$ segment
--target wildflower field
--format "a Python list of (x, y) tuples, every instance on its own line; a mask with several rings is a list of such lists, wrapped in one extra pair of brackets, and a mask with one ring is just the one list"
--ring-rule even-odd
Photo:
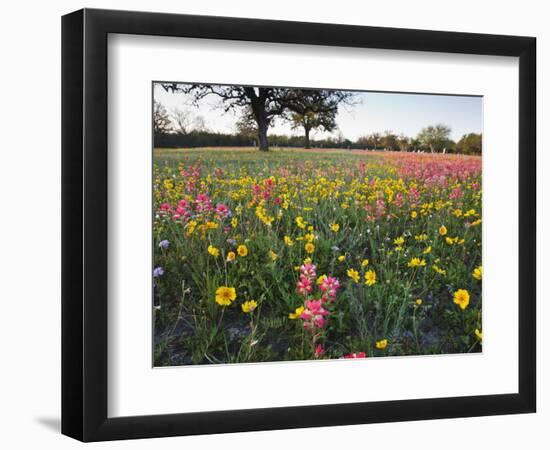
[(335, 150), (302, 150), (280, 149), (264, 152), (253, 149), (154, 149), (153, 208), (154, 362), (156, 366), (441, 354), (479, 352), (482, 346), (481, 185), (481, 158), (477, 156)]

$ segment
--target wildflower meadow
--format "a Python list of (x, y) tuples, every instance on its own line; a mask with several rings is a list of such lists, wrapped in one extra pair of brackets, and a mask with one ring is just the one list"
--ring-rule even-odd
[(159, 366), (423, 355), (476, 352), (482, 351), (482, 206), (481, 157), (455, 154), (283, 148), (264, 153), (250, 148), (154, 149), (153, 198), (153, 260), (154, 364)]

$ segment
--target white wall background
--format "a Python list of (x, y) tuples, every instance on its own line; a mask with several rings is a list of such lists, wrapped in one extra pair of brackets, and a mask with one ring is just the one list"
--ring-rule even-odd
[[(466, 0), (452, 2), (395, 0), (386, 2), (359, 2), (352, 0), (303, 2), (280, 0), (275, 2), (206, 0), (200, 2), (123, 0), (75, 2), (63, 1), (42, 2), (21, 0), (4, 3), (0, 17), (1, 77), (0, 116), (0, 193), (3, 212), (0, 222), (0, 290), (1, 294), (0, 335), (2, 368), (0, 379), (0, 447), (8, 449), (31, 448), (74, 449), (83, 445), (59, 434), (60, 394), (60, 15), (82, 7), (149, 10), (166, 12), (344, 23), (368, 25), (526, 35), (538, 37), (539, 257), (539, 347), (539, 412), (535, 415), (510, 416), (356, 426), (120, 442), (95, 444), (93, 448), (183, 448), (264, 449), (310, 447), (332, 449), (344, 444), (352, 447), (422, 449), (507, 448), (549, 448), (550, 391), (544, 381), (550, 374), (548, 350), (550, 309), (544, 300), (550, 289), (548, 278), (542, 280), (549, 267), (550, 239), (541, 232), (550, 224), (547, 208), (543, 208), (543, 200), (549, 196), (550, 182), (542, 179), (544, 169), (550, 170), (550, 157), (543, 152), (544, 143), (550, 143), (550, 129), (545, 126), (544, 108), (549, 106), (550, 36), (544, 2), (529, 0), (518, 2)], [(32, 145), (25, 147), (19, 145), (18, 136), (26, 136)]]

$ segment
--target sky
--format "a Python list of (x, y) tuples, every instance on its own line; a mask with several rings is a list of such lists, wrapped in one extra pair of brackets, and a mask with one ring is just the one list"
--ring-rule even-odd
[[(356, 104), (352, 106), (340, 105), (336, 119), (339, 129), (345, 137), (353, 141), (359, 137), (375, 132), (391, 131), (396, 134), (402, 133), (411, 137), (416, 136), (421, 129), (427, 126), (442, 123), (451, 128), (450, 138), (457, 142), (465, 133), (482, 133), (482, 97), (451, 95), (415, 94), (378, 92), (356, 92)], [(155, 99), (164, 105), (170, 113), (175, 109), (189, 110), (194, 115), (203, 117), (208, 129), (216, 132), (235, 133), (235, 124), (239, 117), (238, 111), (224, 112), (220, 107), (220, 100), (213, 96), (203, 99), (198, 107), (192, 105), (191, 97), (180, 93), (169, 93), (157, 84), (154, 89)], [(288, 122), (278, 120), (269, 130), (269, 134), (284, 134), (295, 135), (302, 134), (301, 130), (293, 130)], [(336, 137), (336, 132), (330, 133), (317, 131), (311, 134), (313, 139), (322, 139), (331, 135)]]

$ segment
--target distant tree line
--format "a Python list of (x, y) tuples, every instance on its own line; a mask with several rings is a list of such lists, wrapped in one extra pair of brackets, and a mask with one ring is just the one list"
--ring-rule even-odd
[[(443, 124), (430, 125), (424, 128), (414, 137), (394, 133), (389, 129), (382, 133), (376, 132), (362, 136), (354, 141), (347, 139), (338, 131), (337, 136), (324, 139), (312, 139), (310, 135), (311, 131), (318, 130), (329, 132), (337, 131), (336, 116), (339, 103), (353, 103), (353, 98), (349, 95), (340, 95), (332, 91), (292, 90), (270, 90), (264, 95), (273, 95), (277, 97), (277, 105), (284, 104), (277, 114), (273, 113), (268, 122), (271, 124), (275, 117), (290, 122), (293, 129), (303, 129), (303, 136), (267, 134), (267, 128), (260, 126), (253, 105), (255, 95), (262, 92), (253, 89), (251, 93), (246, 88), (226, 88), (198, 85), (190, 87), (170, 84), (162, 87), (168, 90), (192, 92), (198, 100), (207, 95), (223, 95), (223, 99), (230, 101), (227, 110), (241, 105), (241, 115), (235, 126), (235, 133), (216, 133), (208, 129), (202, 116), (195, 116), (189, 111), (176, 109), (170, 113), (160, 102), (154, 101), (153, 112), (154, 146), (171, 148), (186, 147), (196, 147), (253, 146), (266, 151), (268, 143), (271, 147), (335, 148), (414, 152), (482, 154), (482, 135), (475, 133), (464, 134), (457, 142), (450, 139), (451, 128)], [(268, 102), (270, 109), (275, 107)], [(230, 97), (235, 96), (239, 101)]]
[[(156, 133), (154, 136), (154, 146), (158, 148), (176, 148), (217, 147), (258, 147), (258, 142), (257, 137), (243, 134), (235, 134), (217, 133), (209, 131), (192, 131), (188, 134), (164, 133)], [(285, 147), (306, 148), (306, 140), (304, 136), (296, 136), (269, 134), (270, 147)], [(347, 139), (337, 139), (330, 138), (326, 139), (310, 139), (309, 143), (310, 147), (322, 148), (362, 149), (363, 147), (358, 145)]]
[(471, 133), (465, 134), (456, 142), (449, 138), (451, 129), (443, 123), (423, 128), (415, 137), (409, 137), (402, 134), (398, 135), (388, 130), (382, 133), (375, 132), (364, 136), (359, 137), (355, 143), (356, 147), (372, 150), (401, 151), (411, 151), (415, 152), (420, 151), (434, 153), (451, 153), (474, 154), (478, 155), (482, 153), (482, 135), (477, 133)]
[[(432, 152), (432, 147), (434, 153), (457, 153), (478, 155), (482, 154), (482, 135), (474, 133), (465, 134), (458, 142), (447, 139), (439, 143), (433, 143), (431, 148), (429, 142), (418, 137), (411, 138), (400, 135), (396, 136), (380, 133), (373, 133), (366, 136), (360, 137), (355, 142), (340, 136), (323, 139), (309, 139), (309, 146), (316, 148), (331, 148), (415, 152)], [(170, 132), (158, 132), (154, 134), (154, 147), (173, 148), (220, 147), (258, 147), (258, 141), (254, 134), (240, 133), (229, 134), (225, 133), (218, 133), (206, 130), (192, 130), (186, 134)], [(270, 147), (284, 147), (307, 148), (305, 136), (269, 134)]]

